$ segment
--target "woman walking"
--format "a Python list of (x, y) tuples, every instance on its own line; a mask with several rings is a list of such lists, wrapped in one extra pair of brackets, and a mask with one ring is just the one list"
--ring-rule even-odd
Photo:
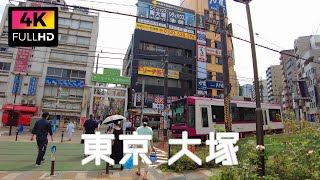
[[(123, 141), (119, 139), (120, 134), (123, 134), (122, 128), (120, 126), (121, 121), (116, 122), (118, 123), (114, 123), (114, 128), (113, 128), (111, 133), (114, 134), (115, 138), (113, 142), (112, 151), (112, 153), (110, 157), (115, 161), (115, 164), (120, 164), (119, 162), (123, 157)], [(123, 166), (121, 165), (121, 170), (123, 170)]]
[[(138, 127), (136, 131), (138, 132), (138, 135), (151, 135), (151, 136), (153, 139), (153, 133), (152, 128), (148, 126), (149, 118), (146, 116), (144, 116), (142, 120), (143, 122), (143, 126)], [(154, 152), (154, 146), (153, 141), (151, 138), (151, 141), (148, 141), (148, 155), (146, 156), (149, 156), (151, 151)], [(148, 174), (149, 165), (145, 163), (144, 164), (144, 173), (143, 180), (147, 180), (147, 172)], [(137, 170), (136, 175), (140, 176), (141, 174), (140, 170), (141, 168), (141, 159), (139, 156), (138, 167), (138, 172)]]

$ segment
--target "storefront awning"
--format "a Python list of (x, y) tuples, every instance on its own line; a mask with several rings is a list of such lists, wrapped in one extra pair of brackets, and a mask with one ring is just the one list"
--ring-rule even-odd
[(6, 104), (2, 106), (2, 109), (5, 110), (12, 110), (24, 112), (37, 112), (38, 108), (37, 107), (23, 106), (15, 105), (17, 106), (10, 104)]

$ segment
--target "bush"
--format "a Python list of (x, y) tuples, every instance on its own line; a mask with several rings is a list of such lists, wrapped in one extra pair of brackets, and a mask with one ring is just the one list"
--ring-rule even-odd
[[(209, 156), (209, 148), (206, 146), (198, 146), (196, 151), (194, 154), (199, 158), (202, 160), (202, 165), (200, 166), (195, 162), (185, 155), (178, 160), (173, 164), (170, 167), (168, 164), (164, 164), (158, 167), (163, 171), (171, 171), (180, 172), (186, 170), (194, 170), (198, 168), (212, 168), (219, 167), (219, 165), (215, 164), (213, 160), (207, 163), (206, 161), (206, 157)], [(176, 154), (177, 152), (181, 150), (181, 146), (171, 146), (171, 154), (172, 156)]]
[[(281, 148), (274, 148), (275, 143), (270, 146), (266, 145), (266, 175), (264, 179), (276, 180), (283, 179), (294, 180), (307, 179), (320, 180), (320, 130), (317, 126), (313, 126), (306, 122), (300, 124), (300, 122), (285, 122), (286, 130), (295, 135), (282, 134), (281, 143), (277, 144)], [(224, 169), (219, 178), (221, 180), (259, 179), (257, 175), (258, 157), (258, 152), (255, 148), (255, 141), (249, 141), (240, 145), (238, 156), (239, 165)], [(270, 148), (273, 152), (270, 152)]]

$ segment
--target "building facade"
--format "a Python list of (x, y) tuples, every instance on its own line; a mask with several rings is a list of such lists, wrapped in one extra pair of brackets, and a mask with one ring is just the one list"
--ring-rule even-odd
[[(43, 112), (49, 112), (52, 120), (55, 115), (61, 122), (71, 120), (80, 123), (80, 118), (84, 119), (87, 115), (88, 103), (90, 94), (87, 85), (92, 85), (91, 78), (95, 57), (95, 52), (97, 44), (99, 22), (99, 18), (98, 14), (92, 14), (85, 9), (71, 9), (59, 6), (59, 47), (34, 47), (30, 48), (26, 47), (8, 47), (8, 27), (7, 14), (9, 5), (7, 5), (0, 26), (1, 39), (0, 42), (0, 62), (3, 70), (0, 75), (1, 95), (1, 102), (3, 114), (2, 119), (7, 119), (10, 110), (14, 110), (19, 116), (20, 124), (35, 115), (39, 115)], [(21, 6), (31, 6), (35, 7), (48, 6), (53, 6), (52, 4), (44, 3), (38, 3), (27, 1), (18, 5)], [(62, 4), (62, 1), (57, 1)]]
[(241, 87), (242, 89), (243, 94), (241, 95), (244, 97), (252, 98), (252, 89), (254, 88), (252, 84), (246, 84)]
[(281, 77), (283, 81), (282, 84), (282, 101), (284, 113), (294, 112), (294, 109), (295, 105), (294, 98), (296, 94), (295, 87), (295, 81), (297, 80), (296, 67), (296, 61), (294, 57), (288, 55), (288, 54), (293, 55), (294, 55), (294, 51), (293, 49), (291, 50), (285, 50), (281, 51), (280, 61), (282, 77)]
[[(134, 33), (126, 54), (123, 65), (123, 76), (131, 77), (131, 83), (130, 87), (134, 92), (133, 98), (128, 100), (132, 107), (136, 106), (141, 106), (142, 96), (142, 92), (145, 91), (145, 107), (142, 112), (158, 122), (162, 116), (164, 101), (164, 67), (165, 61), (168, 61), (168, 103), (170, 107), (171, 102), (185, 96), (192, 96), (196, 94), (196, 62), (195, 58), (196, 54), (195, 45), (196, 36), (195, 28), (186, 27), (185, 24), (195, 25), (191, 18), (195, 19), (194, 15), (194, 11), (161, 2), (148, 0), (139, 0), (139, 7), (147, 7), (142, 9), (138, 8), (138, 16)], [(190, 20), (177, 19), (178, 15), (172, 18), (168, 13), (178, 13), (178, 11), (191, 16)], [(153, 16), (154, 11), (161, 11), (165, 12), (162, 17)], [(135, 108), (137, 117), (141, 114), (141, 108)]]
[[(296, 63), (297, 71), (297, 76), (298, 80), (304, 79), (307, 80), (307, 89), (309, 95), (310, 101), (299, 101), (302, 108), (302, 115), (301, 117), (306, 120), (313, 121), (316, 114), (319, 113), (319, 105), (318, 92), (319, 86), (317, 82), (319, 82), (320, 62), (320, 35), (314, 35), (312, 36), (308, 36), (300, 37), (296, 39), (294, 45), (294, 49), (295, 55), (304, 58), (303, 60), (298, 58)], [(302, 96), (299, 88), (299, 93), (298, 97)], [(308, 59), (309, 60), (304, 60), (304, 59)]]
[[(198, 57), (198, 72), (206, 71), (207, 91), (207, 95), (212, 96), (223, 95), (223, 70), (221, 52), (222, 46), (220, 34), (213, 32), (217, 29), (219, 22), (219, 13), (216, 8), (219, 3), (218, 1), (198, 0), (184, 0), (181, 5), (182, 7), (194, 10), (197, 15), (198, 38), (201, 34), (205, 39), (198, 39), (197, 45)], [(238, 96), (238, 87), (236, 75), (234, 68), (235, 61), (234, 56), (234, 52), (232, 38), (228, 36), (227, 39), (227, 47), (229, 67), (229, 78), (231, 86), (230, 96)], [(202, 77), (200, 72), (198, 75), (198, 81), (206, 77)], [(226, 8), (225, 1), (219, 1), (224, 2), (224, 6), (225, 14), (226, 16)], [(227, 17), (225, 18), (226, 26), (228, 23)], [(231, 25), (228, 25), (229, 30), (231, 30)], [(199, 59), (199, 55), (203, 57), (203, 59)], [(202, 41), (206, 41), (203, 43), (198, 43)], [(201, 88), (198, 87), (198, 93)], [(199, 52), (203, 52), (203, 54), (199, 54)], [(232, 34), (232, 31), (228, 32)]]
[[(270, 102), (268, 100), (268, 85), (267, 80), (259, 80), (259, 84), (260, 96), (261, 103), (266, 103)], [(255, 81), (253, 82), (252, 93), (252, 101), (256, 101), (255, 83)]]
[(276, 104), (281, 104), (282, 98), (281, 100), (282, 89), (281, 70), (281, 65), (273, 65), (268, 68), (266, 72), (267, 81), (268, 93), (268, 99), (269, 103)]

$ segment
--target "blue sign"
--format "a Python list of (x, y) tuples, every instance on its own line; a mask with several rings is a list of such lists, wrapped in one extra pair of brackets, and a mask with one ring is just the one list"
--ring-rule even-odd
[(207, 84), (206, 79), (199, 79), (198, 77), (198, 84), (197, 89), (203, 91), (207, 91)]
[(223, 83), (222, 82), (208, 81), (207, 84), (207, 88), (224, 89), (223, 88)]
[(32, 77), (31, 76), (30, 80), (28, 94), (30, 96), (35, 96), (36, 95), (36, 91), (37, 87), (38, 78)]
[(52, 146), (51, 151), (53, 153), (57, 152), (56, 151), (56, 146)]
[(21, 87), (22, 81), (22, 76), (15, 76), (13, 87), (12, 92), (14, 94), (20, 94)]
[(45, 85), (49, 85), (65, 87), (84, 88), (83, 87), (85, 86), (85, 82), (83, 81), (78, 80), (76, 81), (72, 81), (60, 79), (54, 78), (48, 78), (48, 76), (45, 80)]
[(227, 16), (226, 4), (226, 0), (209, 0), (209, 10), (213, 10), (214, 11), (219, 12), (219, 6), (222, 6), (223, 7), (224, 15)]

